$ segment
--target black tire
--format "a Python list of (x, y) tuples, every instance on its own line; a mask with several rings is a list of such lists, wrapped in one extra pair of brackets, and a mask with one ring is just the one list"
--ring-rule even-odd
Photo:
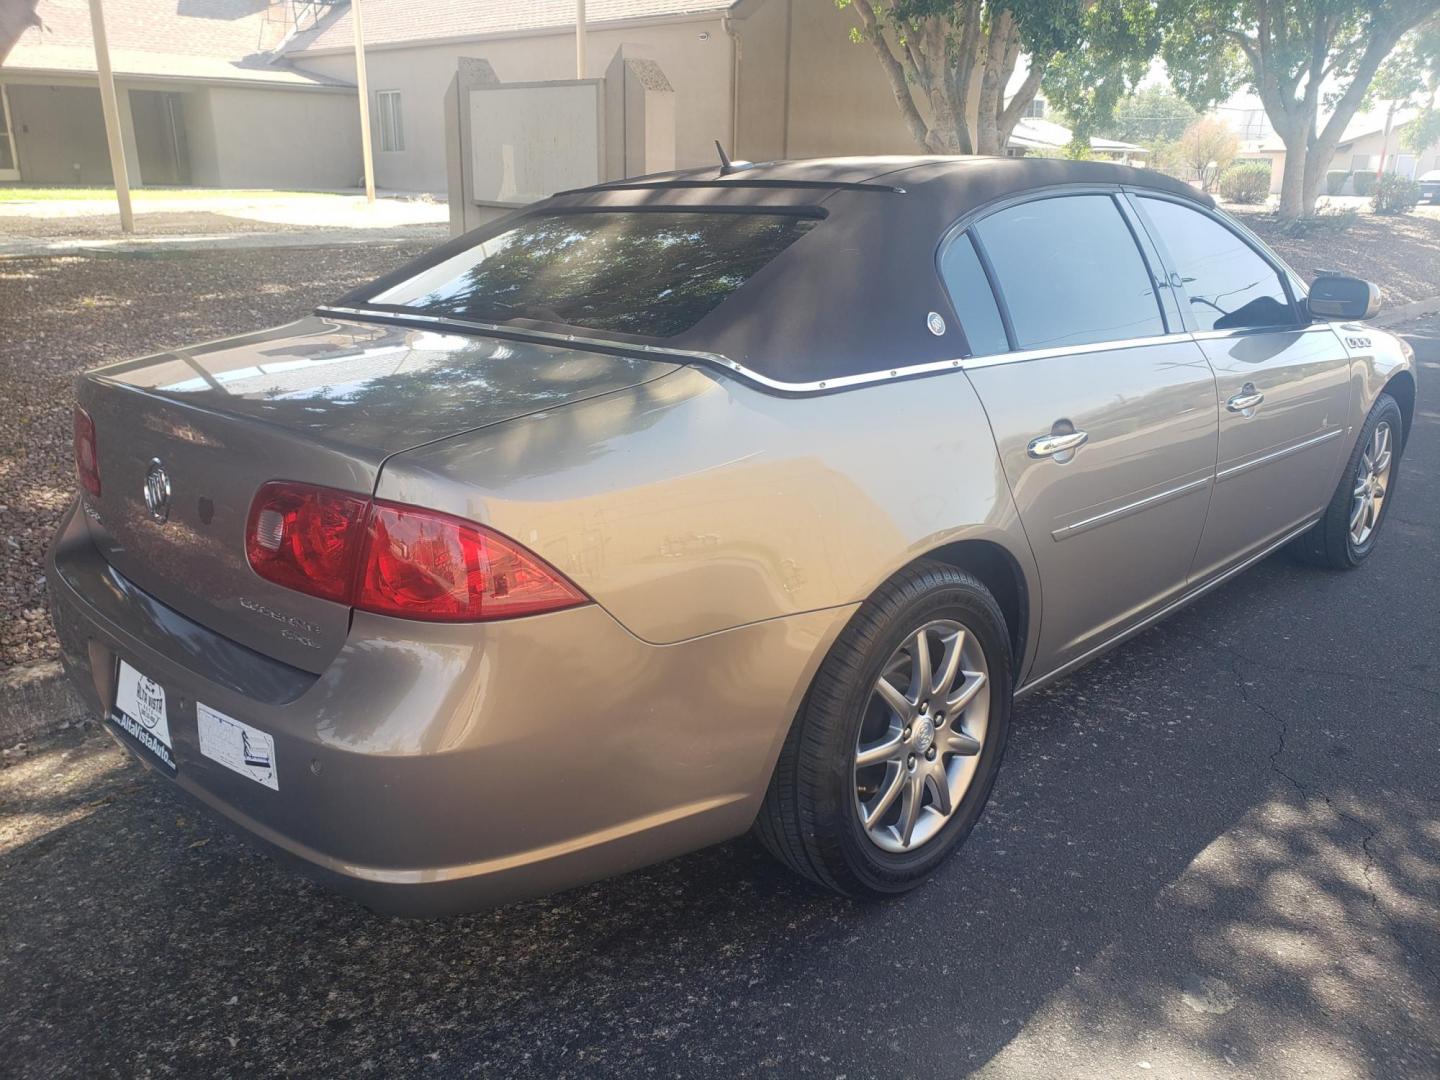
[[(968, 836), (989, 798), (1008, 738), (1012, 696), (1010, 643), (1004, 618), (991, 593), (972, 575), (940, 562), (921, 561), (890, 580), (859, 608), (824, 660), (785, 742), (754, 829), (762, 843), (778, 859), (809, 880), (848, 896), (883, 897), (902, 893), (923, 883)], [(990, 699), (988, 721), (976, 773), (950, 818), (936, 834), (913, 852), (893, 853), (882, 850), (866, 834), (855, 805), (853, 755), (867, 701), (884, 664), (907, 637), (937, 617), (956, 620), (977, 638), (989, 671)]]
[[(1303, 564), (1341, 570), (1355, 569), (1373, 552), (1393, 501), (1405, 437), (1403, 415), (1396, 400), (1383, 392), (1377, 399), (1364, 424), (1326, 511), (1316, 525), (1296, 539), (1290, 547), (1291, 553)], [(1393, 458), (1384, 500), (1372, 531), (1363, 544), (1357, 546), (1351, 537), (1350, 518), (1362, 460), (1378, 425), (1388, 421), (1392, 434)]]

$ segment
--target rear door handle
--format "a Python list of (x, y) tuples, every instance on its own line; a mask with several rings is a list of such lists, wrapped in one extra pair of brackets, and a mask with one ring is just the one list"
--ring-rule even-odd
[(1256, 407), (1264, 401), (1264, 394), (1256, 390), (1252, 383), (1247, 383), (1237, 395), (1231, 397), (1226, 404), (1228, 410), (1234, 412), (1245, 412)]
[(1061, 434), (1049, 434), (1032, 439), (1027, 447), (1027, 452), (1031, 458), (1045, 458), (1076, 449), (1088, 441), (1088, 433), (1081, 430)]

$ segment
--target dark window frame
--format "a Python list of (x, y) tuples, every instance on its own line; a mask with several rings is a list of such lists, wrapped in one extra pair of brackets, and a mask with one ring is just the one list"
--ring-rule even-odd
[[(1165, 281), (1179, 303), (1180, 316), (1187, 331), (1193, 334), (1230, 335), (1283, 332), (1304, 330), (1309, 324), (1293, 275), (1258, 239), (1247, 234), (1243, 229), (1211, 209), (1169, 194), (1143, 188), (1125, 188), (1122, 194), (1147, 234), (1165, 268)], [(1190, 297), (1173, 256), (1165, 245), (1158, 226), (1149, 216), (1142, 204), (1144, 198), (1172, 203), (1209, 219), (1238, 240), (1268, 266), (1279, 281), (1293, 318), (1291, 323), (1221, 329), (1202, 329), (1192, 314)]]
[[(1090, 351), (1103, 344), (1130, 341), (1136, 338), (1117, 338), (1104, 341), (1030, 349), (1019, 348), (1009, 305), (977, 227), (993, 215), (1018, 207), (1052, 199), (1099, 195), (1108, 197), (1126, 228), (1149, 277), (1164, 336), (1187, 332), (1189, 326), (1174, 326), (1176, 314), (1164, 301), (1160, 291), (1169, 279), (1169, 267), (1165, 267), (1165, 277), (1158, 276), (1154, 258), (1161, 258), (1159, 250), (1137, 231), (1138, 222), (1129, 207), (1123, 185), (1063, 185), (1037, 192), (1032, 191), (998, 200), (967, 215), (952, 224), (943, 235), (935, 253), (934, 266), (953, 317), (964, 333), (964, 325), (944, 279), (943, 259), (950, 246), (968, 236), (975, 247), (1005, 328), (1010, 354), (1022, 352), (1064, 352), (1075, 348)], [(967, 338), (967, 359), (972, 358)]]

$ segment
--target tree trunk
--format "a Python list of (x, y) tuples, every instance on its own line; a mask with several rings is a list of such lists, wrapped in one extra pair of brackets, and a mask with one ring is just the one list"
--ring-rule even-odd
[(1286, 153), (1282, 175), (1281, 197), (1279, 215), (1284, 220), (1291, 220), (1305, 216), (1314, 204), (1305, 202), (1305, 182), (1308, 153), (1308, 141), (1305, 133), (1301, 131), (1282, 135), (1286, 148)]

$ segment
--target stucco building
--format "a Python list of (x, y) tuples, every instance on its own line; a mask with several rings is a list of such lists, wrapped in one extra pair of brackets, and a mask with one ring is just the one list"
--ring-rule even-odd
[[(105, 0), (121, 112), (121, 126), (132, 183), (315, 188), (353, 187), (361, 174), (351, 8), (341, 0)], [(622, 44), (656, 61), (674, 89), (677, 165), (711, 163), (717, 138), (736, 155), (753, 159), (916, 152), (873, 51), (850, 38), (855, 16), (829, 0), (587, 0), (586, 74), (600, 77)], [(364, 0), (364, 23), (376, 182), (385, 190), (438, 192), (446, 189), (444, 94), (461, 58), (483, 58), (504, 83), (572, 79), (576, 76), (575, 0)], [(110, 178), (86, 0), (40, 0), (44, 28), (27, 31), (0, 71), (0, 180), (104, 185)], [(1023, 121), (1010, 145), (1014, 154), (1059, 149), (1069, 133), (1036, 114)], [(1105, 156), (1132, 159), (1143, 149), (1116, 143), (1095, 149)]]

